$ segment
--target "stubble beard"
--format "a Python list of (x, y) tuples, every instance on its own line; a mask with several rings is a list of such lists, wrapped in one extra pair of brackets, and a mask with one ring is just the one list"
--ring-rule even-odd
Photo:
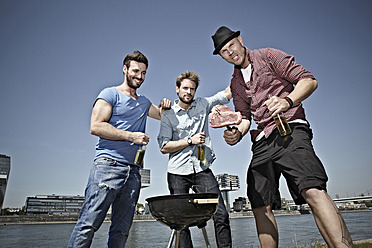
[(191, 104), (194, 99), (192, 98), (191, 100), (187, 101), (182, 97), (179, 96), (179, 99), (182, 103), (190, 105), (188, 104)]
[(142, 81), (140, 85), (138, 86), (133, 83), (134, 79), (130, 79), (126, 74), (126, 78), (128, 86), (133, 89), (137, 89), (142, 85), (143, 81)]

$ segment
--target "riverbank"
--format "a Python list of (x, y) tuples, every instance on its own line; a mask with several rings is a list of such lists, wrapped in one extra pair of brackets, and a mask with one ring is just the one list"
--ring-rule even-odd
[[(240, 212), (233, 212), (229, 213), (231, 219), (232, 218), (249, 218), (254, 217), (252, 211), (244, 211)], [(299, 215), (301, 214), (300, 211), (294, 210), (288, 211), (290, 210), (273, 210), (274, 216), (282, 216), (295, 215)]]
[[(0, 225), (15, 225), (36, 224), (72, 224), (76, 223), (78, 219), (78, 215), (13, 215), (11, 216), (0, 216)], [(134, 215), (134, 222), (152, 221), (156, 221), (151, 214), (146, 214), (142, 215)], [(249, 218), (253, 217), (252, 211), (236, 213), (230, 213), (230, 218)], [(294, 215), (301, 214), (297, 211), (290, 211), (292, 212), (284, 211), (279, 211), (274, 214), (278, 216), (281, 215)], [(110, 222), (110, 216), (106, 216), (105, 222)]]
[(364, 244), (369, 243), (367, 244), (372, 244), (372, 239), (365, 239), (363, 240), (357, 240), (352, 242), (355, 244)]
[[(75, 224), (78, 219), (78, 215), (14, 215), (10, 216), (0, 216), (0, 225), (21, 225), (42, 224)], [(157, 221), (149, 214), (145, 215), (134, 215), (134, 222), (149, 221)], [(106, 216), (105, 222), (110, 222), (110, 216)]]
[[(78, 215), (10, 215), (8, 216), (0, 216), (0, 225), (13, 225), (36, 224), (61, 224), (63, 223), (72, 224), (76, 223), (78, 219)], [(241, 218), (253, 218), (253, 214), (252, 211), (247, 211), (243, 212), (230, 212), (230, 219)], [(156, 221), (151, 214), (146, 214), (142, 215), (134, 215), (134, 222), (152, 221)], [(301, 215), (300, 211), (277, 210), (273, 210), (275, 216)], [(351, 212), (358, 211), (358, 212), (365, 211), (369, 210), (351, 210), (349, 211), (341, 211), (344, 212)], [(105, 222), (110, 222), (110, 216), (106, 216)]]

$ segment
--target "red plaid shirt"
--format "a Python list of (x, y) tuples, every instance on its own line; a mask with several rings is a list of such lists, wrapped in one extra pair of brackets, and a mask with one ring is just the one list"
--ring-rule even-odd
[[(250, 81), (246, 84), (240, 69), (240, 67), (235, 67), (233, 76), (231, 82), (231, 88), (235, 110), (241, 112), (243, 118), (251, 121), (252, 117), (257, 125), (257, 129), (250, 131), (252, 141), (254, 141), (260, 132), (264, 131), (266, 139), (276, 127), (274, 122), (269, 113), (268, 109), (264, 103), (267, 99), (268, 94), (283, 98), (288, 95), (294, 89), (294, 85), (300, 80), (306, 78), (311, 78), (315, 79), (313, 75), (299, 64), (294, 61), (294, 57), (287, 54), (279, 50), (271, 48), (267, 48), (255, 50), (249, 50), (246, 48), (248, 58), (252, 66), (252, 72)], [(301, 103), (287, 110), (284, 114), (288, 121), (292, 121), (296, 119), (301, 119), (306, 121), (305, 113)]]

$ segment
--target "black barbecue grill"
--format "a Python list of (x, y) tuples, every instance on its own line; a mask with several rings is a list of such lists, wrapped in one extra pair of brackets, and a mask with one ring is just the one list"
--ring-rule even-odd
[(153, 217), (158, 221), (170, 227), (172, 230), (171, 236), (167, 247), (171, 248), (175, 234), (176, 236), (176, 242), (175, 247), (177, 248), (179, 244), (179, 237), (181, 229), (188, 227), (195, 226), (199, 227), (202, 230), (207, 247), (211, 247), (210, 246), (205, 228), (207, 222), (217, 210), (218, 198), (218, 194), (210, 193), (199, 193), (195, 194), (188, 194), (166, 195), (147, 198), (146, 201), (148, 202), (150, 211)]

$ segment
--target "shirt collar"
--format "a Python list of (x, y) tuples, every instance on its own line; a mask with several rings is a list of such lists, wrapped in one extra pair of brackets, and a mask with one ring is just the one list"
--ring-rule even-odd
[[(178, 105), (179, 99), (176, 99), (174, 102), (173, 106), (172, 107), (176, 113), (182, 110), (187, 111), (185, 110)], [(194, 98), (191, 104), (189, 109), (190, 109), (196, 106), (196, 102)]]

